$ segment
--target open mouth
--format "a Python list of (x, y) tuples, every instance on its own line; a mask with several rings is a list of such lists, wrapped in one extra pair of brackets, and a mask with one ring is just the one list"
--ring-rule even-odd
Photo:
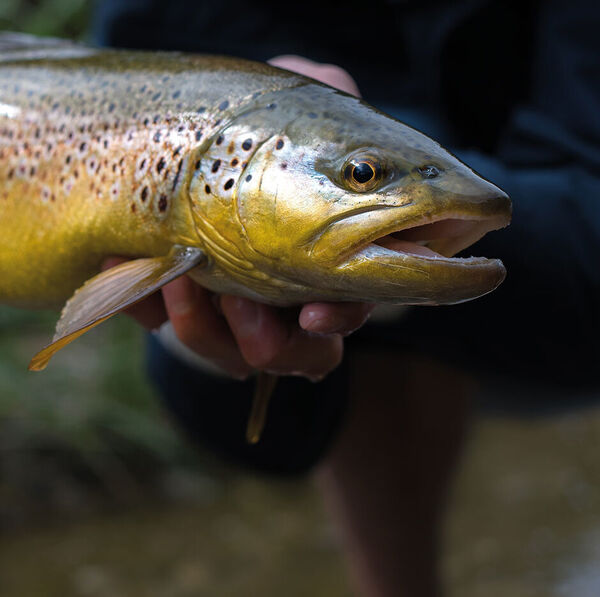
[[(500, 260), (483, 257), (453, 257), (489, 232), (509, 225), (511, 212), (507, 196), (499, 196), (492, 201), (460, 205), (454, 209), (433, 205), (380, 206), (344, 214), (323, 226), (310, 239), (310, 256), (336, 274), (334, 299), (384, 302), (409, 305), (420, 304), (433, 305), (458, 303), (478, 297), (495, 289), (505, 277), (505, 269)], [(314, 284), (320, 287), (324, 278), (321, 268), (315, 273)]]
[(443, 258), (447, 259), (451, 258), (457, 253), (471, 245), (484, 236), (488, 232), (506, 225), (497, 218), (475, 219), (466, 219), (454, 217), (444, 217), (436, 221), (416, 225), (389, 233), (370, 242), (387, 250), (397, 253), (435, 259)]
[(461, 217), (440, 216), (437, 220), (420, 223), (391, 232), (370, 241), (366, 246), (376, 246), (385, 249), (387, 253), (394, 253), (422, 258), (452, 260), (467, 262), (478, 261), (486, 258), (452, 258), (455, 254), (468, 247), (484, 236), (487, 232), (501, 228), (508, 224), (507, 218), (499, 217), (468, 219)]

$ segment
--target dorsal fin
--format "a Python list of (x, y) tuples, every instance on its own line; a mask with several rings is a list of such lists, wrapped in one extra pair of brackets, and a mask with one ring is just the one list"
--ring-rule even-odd
[(46, 37), (39, 37), (27, 34), (15, 32), (0, 32), (0, 62), (18, 60), (27, 60), (43, 58), (54, 58), (79, 57), (88, 55), (96, 51), (90, 48), (69, 40)]

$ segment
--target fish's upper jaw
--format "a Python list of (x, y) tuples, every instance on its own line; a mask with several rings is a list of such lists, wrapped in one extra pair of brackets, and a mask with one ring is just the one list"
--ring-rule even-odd
[(369, 209), (349, 210), (331, 222), (314, 237), (308, 249), (311, 257), (324, 264), (339, 265), (350, 259), (368, 245), (374, 244), (401, 251), (434, 258), (451, 257), (483, 237), (486, 233), (503, 228), (510, 223), (511, 205), (509, 197), (501, 192), (497, 195), (481, 202), (456, 205), (451, 202), (438, 204), (432, 203), (404, 202), (397, 206), (376, 204)]

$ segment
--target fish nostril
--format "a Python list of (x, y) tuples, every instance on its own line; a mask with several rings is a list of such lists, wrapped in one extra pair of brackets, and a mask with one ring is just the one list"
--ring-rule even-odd
[(439, 176), (441, 172), (439, 168), (433, 165), (428, 164), (420, 167), (416, 168), (417, 172), (425, 179), (430, 179), (435, 178)]

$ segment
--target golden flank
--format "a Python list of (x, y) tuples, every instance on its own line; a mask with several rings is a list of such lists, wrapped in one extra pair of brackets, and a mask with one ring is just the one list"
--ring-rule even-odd
[[(508, 225), (511, 209), (509, 198), (426, 136), (389, 117), (356, 98), (302, 76), (262, 64), (222, 57), (98, 50), (61, 41), (6, 34), (0, 37), (0, 302), (28, 308), (64, 306), (53, 342), (34, 357), (30, 368), (43, 369), (54, 352), (78, 336), (184, 273), (214, 292), (234, 293), (280, 306), (313, 301), (361, 301), (430, 305), (455, 303), (475, 298), (495, 289), (506, 275), (501, 261), (480, 257), (452, 258), (489, 231)], [(101, 261), (111, 255), (128, 256), (131, 261), (99, 274)]]

